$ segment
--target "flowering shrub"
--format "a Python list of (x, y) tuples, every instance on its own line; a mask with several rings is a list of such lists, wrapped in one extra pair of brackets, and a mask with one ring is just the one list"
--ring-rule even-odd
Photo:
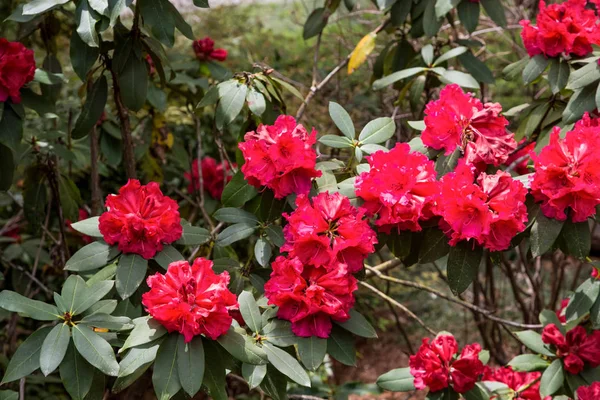
[(33, 80), (35, 71), (35, 65), (34, 54), (32, 50), (28, 49), (19, 42), (10, 42), (4, 38), (0, 38), (0, 102), (6, 102), (9, 98), (14, 103), (21, 103), (21, 97), (20, 91), (22, 87)]
[[(206, 156), (202, 159), (201, 166), (203, 185), (204, 189), (215, 199), (219, 200), (226, 184), (232, 179), (231, 170), (231, 166), (228, 164), (219, 163), (214, 158)], [(189, 193), (194, 193), (198, 191), (200, 187), (198, 160), (196, 158), (192, 163), (191, 171), (189, 171), (184, 174), (185, 178), (189, 181), (188, 190)]]

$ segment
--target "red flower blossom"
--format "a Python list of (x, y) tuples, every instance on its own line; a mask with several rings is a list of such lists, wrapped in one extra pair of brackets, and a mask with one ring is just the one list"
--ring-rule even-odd
[(170, 332), (177, 331), (184, 335), (186, 343), (191, 341), (193, 337), (202, 334), (211, 339), (215, 340), (229, 329), (233, 319), (229, 312), (239, 308), (236, 296), (227, 289), (230, 278), (228, 272), (224, 272), (219, 275), (214, 274), (212, 261), (197, 257), (191, 266), (187, 261), (178, 261), (170, 264), (165, 275), (157, 273), (147, 278), (147, 284), (152, 289), (142, 295), (142, 302), (147, 312)]
[(561, 300), (561, 303), (559, 308), (556, 312), (556, 314), (558, 318), (561, 323), (566, 323), (566, 317), (565, 312), (570, 300), (569, 298), (565, 298)]
[[(516, 162), (516, 164), (512, 169), (519, 175), (529, 174), (528, 164), (531, 158), (530, 155), (535, 149), (535, 143), (533, 142), (527, 145), (519, 150), (512, 153), (507, 159), (504, 165), (509, 166)], [(519, 147), (524, 144), (527, 139), (522, 139), (518, 144)]]
[(441, 190), (437, 200), (436, 212), (441, 216), (440, 226), (451, 239), (450, 244), (454, 247), (459, 241), (474, 239), (477, 244), (481, 245), (492, 251), (499, 251), (506, 250), (514, 236), (525, 229), (528, 218), (525, 203), (527, 191), (521, 182), (514, 180), (507, 172), (499, 171), (492, 175), (481, 173), (474, 184), (474, 173), (470, 167), (461, 162), (457, 167), (455, 171), (444, 176), (441, 181)]
[(149, 54), (146, 54), (145, 58), (148, 68), (148, 72), (149, 76), (153, 76), (156, 72), (156, 71), (153, 59), (152, 58)]
[(421, 136), (422, 141), (425, 145), (438, 150), (443, 149), (446, 155), (451, 154), (456, 148), (460, 147), (468, 164), (473, 164), (479, 167), (482, 164), (491, 164), (498, 166), (505, 163), (511, 153), (515, 150), (517, 145), (513, 134), (506, 130), (508, 122), (504, 117), (499, 115), (502, 107), (497, 103), (483, 103), (471, 94), (465, 93), (457, 84), (451, 84), (442, 89), (438, 100), (429, 102), (426, 106), (424, 120), (426, 127)]
[(205, 37), (204, 39), (200, 39), (193, 42), (193, 48), (197, 58), (202, 61), (213, 60), (221, 61), (225, 61), (228, 54), (226, 49), (220, 48), (214, 48), (214, 41), (209, 37)]
[[(220, 199), (225, 186), (232, 178), (232, 171), (230, 165), (226, 162), (224, 167), (224, 165), (213, 158), (207, 156), (202, 159), (201, 163), (203, 183), (203, 187), (210, 195), (212, 197), (219, 200)], [(199, 189), (199, 184), (198, 163), (196, 158), (192, 163), (192, 170), (184, 173), (185, 178), (189, 181), (188, 190), (189, 193), (196, 193)]]
[(559, 136), (560, 128), (555, 127), (551, 134), (549, 145), (543, 148), (538, 157), (531, 153), (535, 163), (535, 171), (531, 183), (531, 192), (535, 200), (542, 203), (541, 210), (546, 217), (565, 221), (567, 217), (566, 210), (570, 209), (570, 217), (573, 222), (581, 222), (596, 213), (595, 207), (600, 203), (600, 168), (600, 127), (581, 122), (561, 140)]
[(586, 387), (582, 386), (578, 388), (576, 392), (578, 400), (596, 400), (600, 399), (600, 382), (595, 382)]
[(33, 80), (36, 68), (35, 63), (34, 54), (32, 50), (28, 49), (22, 44), (18, 42), (10, 42), (4, 38), (0, 38), (0, 102), (5, 102), (9, 97), (13, 103), (21, 103), (20, 89), (26, 84)]
[(549, 324), (544, 329), (542, 335), (542, 341), (547, 344), (554, 346), (556, 350), (556, 355), (563, 360), (565, 369), (570, 373), (576, 375), (582, 371), (585, 363), (594, 368), (600, 366), (600, 331), (597, 330), (588, 335), (587, 331), (582, 326), (578, 326), (567, 332), (566, 336), (561, 333), (558, 327), (554, 324)]
[(295, 335), (302, 337), (316, 336), (322, 338), (329, 337), (332, 327), (332, 320), (343, 322), (350, 318), (349, 312), (355, 301), (353, 294), (357, 289), (357, 280), (348, 271), (348, 267), (344, 264), (335, 262), (325, 267), (316, 267), (309, 265), (305, 265), (297, 258), (286, 258), (280, 255), (271, 265), (273, 270), (269, 279), (264, 287), (266, 296), (271, 304), (279, 307), (278, 317), (292, 322), (292, 330)]
[(360, 211), (351, 205), (348, 198), (338, 193), (321, 193), (309, 200), (306, 195), (299, 195), (296, 200), (297, 207), (292, 213), (284, 215), (288, 222), (284, 229), (285, 243), (281, 250), (289, 252), (290, 258), (298, 257), (302, 263), (320, 266), (328, 264), (335, 260), (348, 265), (349, 272), (354, 273), (362, 269), (364, 260), (369, 254), (374, 252), (374, 246), (377, 242), (376, 235), (367, 222), (363, 219), (364, 211)]
[[(539, 391), (540, 382), (532, 383), (541, 376), (541, 372), (519, 372), (515, 371), (510, 367), (500, 367), (494, 370), (488, 367), (487, 366), (482, 380), (487, 381), (500, 382), (506, 384), (511, 389), (519, 393), (519, 399), (532, 400), (542, 400)], [(494, 395), (491, 399), (498, 399)]]
[(388, 152), (379, 151), (367, 157), (371, 169), (357, 177), (355, 184), (356, 194), (365, 201), (363, 206), (369, 215), (378, 215), (375, 223), (382, 232), (390, 233), (392, 229), (418, 231), (422, 230), (419, 221), (426, 220), (433, 216), (432, 209), (434, 202), (434, 198), (439, 189), (433, 161), (428, 160), (426, 156), (420, 153), (411, 153), (409, 145), (405, 143), (398, 144)]
[(464, 393), (472, 389), (480, 376), (484, 371), (484, 366), (478, 357), (482, 347), (478, 343), (466, 345), (458, 357), (458, 343), (451, 334), (439, 334), (431, 343), (429, 338), (424, 338), (418, 352), (410, 357), (409, 362), (410, 372), (414, 377), (414, 384), (416, 389), (424, 389), (428, 387), (431, 392), (436, 392), (451, 386), (457, 393)]
[(138, 254), (147, 259), (152, 258), (155, 254), (163, 249), (163, 244), (169, 244), (179, 239), (182, 234), (178, 204), (168, 197), (163, 195), (157, 183), (153, 182), (142, 186), (138, 180), (130, 179), (126, 185), (120, 188), (118, 195), (109, 195), (106, 199), (106, 206), (108, 210), (99, 217), (99, 228), (106, 242), (111, 245), (118, 244), (119, 249), (125, 253), (133, 253)]
[(537, 26), (531, 24), (530, 20), (523, 20), (519, 22), (523, 27), (521, 34), (525, 48), (531, 57), (540, 54), (550, 57), (555, 57), (562, 54), (567, 55), (584, 56), (592, 52), (592, 44), (600, 44), (600, 30), (595, 12), (590, 9), (586, 9), (587, 0), (568, 0), (560, 4), (552, 4), (547, 6), (545, 1), (539, 1), (539, 13), (537, 17)]
[(321, 172), (315, 170), (316, 158), (316, 152), (312, 147), (316, 141), (316, 132), (313, 127), (310, 135), (302, 125), (296, 123), (292, 116), (280, 115), (272, 126), (261, 125), (254, 131), (246, 133), (245, 142), (239, 143), (239, 147), (243, 154), (246, 163), (242, 166), (242, 172), (249, 183), (256, 187), (265, 186), (274, 191), (275, 198), (280, 199), (292, 193), (301, 194), (308, 194), (311, 187), (312, 178), (321, 176)]

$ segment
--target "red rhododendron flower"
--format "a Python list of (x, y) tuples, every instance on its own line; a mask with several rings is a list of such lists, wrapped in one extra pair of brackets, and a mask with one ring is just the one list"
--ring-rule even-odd
[[(220, 199), (225, 186), (232, 178), (232, 169), (228, 163), (223, 164), (211, 157), (204, 157), (201, 162), (203, 183), (203, 187), (214, 199)], [(199, 189), (199, 185), (198, 163), (196, 158), (192, 163), (192, 170), (184, 173), (185, 178), (189, 181), (188, 190), (189, 193), (196, 193)]]
[(308, 194), (311, 187), (312, 178), (321, 176), (321, 172), (315, 170), (316, 158), (316, 152), (312, 147), (316, 141), (316, 132), (313, 128), (310, 134), (301, 124), (297, 124), (292, 116), (280, 115), (272, 126), (261, 125), (254, 131), (246, 133), (244, 142), (239, 144), (245, 160), (242, 170), (245, 177), (250, 184), (256, 187), (266, 186), (273, 191), (276, 198), (280, 199), (292, 193), (301, 194)]
[(292, 322), (291, 327), (294, 334), (303, 337), (316, 336), (322, 338), (329, 337), (332, 327), (332, 320), (343, 322), (350, 318), (349, 312), (355, 301), (353, 294), (357, 289), (357, 280), (349, 273), (347, 265), (336, 262), (324, 267), (318, 267), (303, 264), (298, 258), (286, 258), (280, 255), (271, 265), (273, 270), (269, 279), (264, 287), (268, 303), (279, 307), (277, 317)]
[(588, 335), (586, 329), (581, 326), (576, 327), (567, 332), (566, 336), (562, 334), (558, 327), (554, 324), (549, 324), (544, 329), (542, 335), (542, 339), (544, 343), (554, 346), (556, 350), (556, 355), (563, 360), (565, 369), (570, 373), (575, 375), (581, 372), (584, 368), (584, 364), (586, 363), (593, 368), (600, 366), (600, 330), (594, 331)]
[(32, 50), (28, 49), (22, 44), (18, 42), (10, 42), (4, 38), (0, 38), (0, 102), (5, 102), (9, 97), (13, 103), (21, 103), (20, 89), (26, 84), (33, 80), (36, 68), (35, 63), (34, 54)]
[(440, 334), (432, 341), (428, 338), (424, 338), (418, 352), (410, 357), (409, 362), (410, 372), (414, 377), (414, 384), (416, 389), (424, 389), (428, 387), (431, 392), (436, 392), (451, 386), (457, 393), (464, 393), (472, 389), (484, 370), (484, 366), (478, 357), (482, 347), (476, 343), (465, 346), (459, 356), (457, 340), (450, 334)]
[(421, 136), (422, 141), (425, 145), (438, 150), (444, 149), (446, 155), (450, 154), (459, 146), (463, 152), (466, 162), (478, 166), (482, 164), (491, 164), (498, 166), (505, 163), (511, 153), (515, 150), (517, 145), (513, 134), (507, 131), (508, 120), (500, 115), (501, 107), (498, 103), (483, 103), (471, 94), (464, 92), (457, 84), (451, 84), (442, 89), (438, 100), (429, 102), (426, 106), (424, 120), (426, 127)]
[(228, 54), (226, 50), (222, 48), (214, 48), (214, 41), (209, 37), (205, 37), (204, 39), (200, 39), (193, 42), (193, 48), (197, 58), (203, 61), (210, 60), (225, 61)]
[(568, 0), (560, 4), (552, 4), (547, 6), (545, 1), (539, 1), (539, 13), (537, 17), (537, 25), (532, 25), (529, 20), (519, 21), (523, 28), (521, 35), (523, 42), (528, 54), (532, 57), (538, 54), (543, 54), (549, 57), (555, 57), (562, 54), (567, 55), (584, 56), (592, 52), (592, 44), (600, 44), (600, 28), (597, 23), (597, 18), (594, 11), (586, 8), (587, 0)]
[[(541, 376), (541, 372), (519, 372), (515, 371), (510, 367), (500, 367), (494, 370), (488, 367), (487, 366), (482, 380), (487, 381), (500, 382), (506, 384), (511, 389), (519, 393), (518, 399), (533, 400), (542, 400), (539, 392), (540, 382), (534, 382)], [(490, 398), (493, 399), (498, 399), (497, 395)]]
[(597, 212), (595, 208), (600, 202), (600, 148), (600, 127), (589, 125), (583, 122), (567, 133), (563, 140), (559, 138), (560, 128), (555, 127), (551, 134), (549, 145), (544, 147), (538, 156), (532, 153), (535, 164), (535, 171), (531, 183), (531, 192), (536, 201), (541, 202), (541, 209), (546, 217), (565, 221), (567, 217), (566, 210), (570, 208), (570, 217), (573, 222), (582, 222)]
[(578, 400), (596, 400), (600, 399), (600, 382), (595, 382), (586, 387), (582, 386), (578, 388), (576, 392)]
[(142, 295), (142, 302), (147, 312), (170, 332), (177, 331), (184, 335), (186, 343), (191, 341), (193, 337), (201, 334), (215, 340), (229, 329), (233, 319), (229, 312), (239, 308), (236, 296), (227, 289), (231, 277), (226, 271), (218, 275), (213, 272), (213, 262), (202, 258), (196, 258), (192, 265), (185, 261), (177, 261), (170, 264), (165, 274), (157, 273), (147, 278), (147, 284), (152, 289)]
[(118, 249), (125, 253), (133, 253), (138, 254), (147, 259), (151, 258), (163, 249), (163, 244), (169, 244), (179, 239), (182, 234), (178, 204), (168, 197), (163, 195), (157, 183), (153, 182), (142, 186), (138, 180), (130, 179), (126, 185), (120, 188), (118, 195), (109, 195), (106, 199), (106, 206), (108, 210), (99, 217), (99, 228), (106, 242), (111, 245), (118, 244)]
[(151, 77), (152, 76), (156, 73), (156, 70), (153, 59), (152, 58), (149, 54), (146, 54), (145, 58), (148, 68), (148, 73)]
[(565, 312), (570, 300), (569, 298), (563, 298), (561, 302), (559, 309), (555, 312), (558, 318), (561, 323), (566, 323), (566, 317)]
[(409, 145), (405, 143), (399, 144), (388, 152), (378, 151), (367, 157), (370, 166), (370, 170), (358, 176), (355, 183), (356, 194), (365, 201), (363, 206), (369, 215), (378, 215), (375, 223), (381, 231), (390, 233), (392, 229), (418, 231), (422, 230), (419, 222), (431, 218), (434, 198), (439, 189), (433, 161), (428, 160), (426, 156), (418, 152), (411, 153)]
[[(514, 152), (509, 156), (504, 164), (508, 167), (515, 163), (517, 164), (511, 169), (519, 175), (529, 174), (528, 164), (531, 158), (530, 154), (535, 148), (535, 143), (533, 142), (525, 146), (519, 150)], [(519, 147), (524, 144), (527, 139), (522, 139), (518, 144)]]
[(525, 203), (527, 191), (521, 182), (514, 180), (507, 172), (499, 171), (492, 175), (481, 173), (475, 183), (473, 169), (462, 162), (457, 166), (455, 171), (444, 176), (441, 181), (441, 190), (437, 200), (436, 212), (441, 216), (440, 226), (450, 238), (450, 244), (454, 246), (460, 241), (474, 239), (476, 243), (483, 246), (492, 251), (499, 251), (506, 250), (514, 236), (525, 229), (528, 218)]

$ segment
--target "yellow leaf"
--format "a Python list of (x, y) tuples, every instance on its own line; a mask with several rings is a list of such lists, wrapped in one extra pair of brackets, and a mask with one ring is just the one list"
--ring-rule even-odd
[(348, 65), (348, 74), (352, 74), (357, 68), (365, 62), (369, 54), (374, 50), (375, 46), (376, 33), (372, 32), (362, 38), (357, 45), (353, 51), (350, 58)]

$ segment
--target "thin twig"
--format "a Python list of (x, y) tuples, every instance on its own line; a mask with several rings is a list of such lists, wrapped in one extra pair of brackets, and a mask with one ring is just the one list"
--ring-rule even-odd
[[(194, 114), (194, 119), (196, 131), (197, 145), (197, 156), (198, 180), (198, 192), (199, 200), (198, 205), (206, 222), (209, 224), (211, 230), (214, 230), (215, 226), (211, 218), (205, 208), (204, 184), (202, 166), (203, 149), (202, 144), (201, 125), (200, 118)], [(196, 181), (194, 179), (194, 186), (196, 185)], [(194, 178), (192, 173), (192, 179)]]

